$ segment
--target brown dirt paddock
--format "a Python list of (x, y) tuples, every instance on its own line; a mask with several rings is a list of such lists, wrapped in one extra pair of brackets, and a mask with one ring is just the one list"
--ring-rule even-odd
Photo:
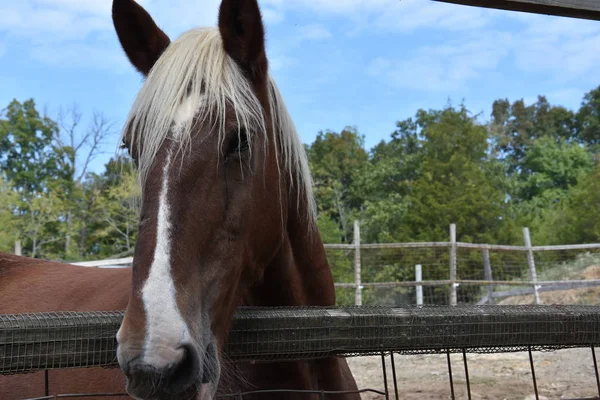
[[(528, 352), (515, 353), (481, 354), (467, 354), (472, 399), (530, 400), (535, 398), (529, 363)], [(598, 396), (591, 350), (587, 349), (568, 349), (551, 352), (534, 352), (533, 355), (540, 399), (571, 399)], [(434, 399), (451, 399), (446, 355), (395, 355), (398, 388), (401, 399), (413, 400)], [(348, 361), (360, 388), (371, 388), (380, 390), (384, 387), (380, 356), (348, 358)], [(451, 354), (455, 394), (457, 399), (467, 399), (463, 359), (461, 354)], [(393, 398), (393, 390), (390, 360), (387, 356), (388, 385)], [(386, 398), (378, 394), (367, 393), (361, 398), (372, 400)]]
[[(472, 399), (527, 400), (535, 399), (528, 352), (518, 353), (478, 354), (467, 354)], [(597, 388), (591, 349), (568, 349), (551, 352), (534, 352), (533, 357), (540, 399), (576, 399), (600, 396)], [(446, 355), (417, 355), (407, 356), (395, 355), (398, 387), (400, 398), (408, 400), (451, 399)], [(348, 361), (360, 388), (371, 388), (380, 390), (384, 387), (380, 356), (348, 358)], [(600, 287), (592, 287), (540, 293), (542, 304), (599, 304), (600, 294)], [(461, 354), (451, 354), (455, 394), (457, 399), (467, 399), (464, 366)], [(600, 279), (600, 265), (591, 265), (570, 278), (575, 279)], [(533, 304), (533, 295), (512, 297), (504, 300), (499, 304)], [(388, 385), (393, 399), (393, 391), (390, 360), (387, 356)], [(363, 399), (374, 400), (384, 399), (384, 396), (368, 393), (363, 395)]]

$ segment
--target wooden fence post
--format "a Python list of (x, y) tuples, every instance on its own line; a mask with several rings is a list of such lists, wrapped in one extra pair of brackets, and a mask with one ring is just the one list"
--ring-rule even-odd
[(354, 278), (356, 287), (355, 290), (355, 305), (360, 306), (362, 305), (362, 292), (361, 269), (360, 241), (360, 228), (359, 221), (355, 219), (354, 224), (354, 238), (355, 252), (354, 257), (354, 271), (355, 275)]
[[(484, 279), (487, 281), (491, 281), (493, 280), (490, 260), (489, 249), (483, 249), (482, 254), (484, 269)], [(494, 287), (491, 285), (487, 285), (487, 292), (488, 304), (495, 304), (493, 297)]]
[(457, 288), (456, 284), (457, 274), (457, 255), (456, 232), (456, 224), (450, 224), (450, 272), (449, 276), (450, 284), (450, 305), (457, 305)]
[(537, 283), (537, 275), (534, 256), (532, 246), (529, 229), (526, 226), (523, 231), (525, 246), (527, 249), (527, 256), (529, 271), (529, 279), (533, 282), (534, 300), (534, 304), (540, 304), (540, 298)]
[(16, 240), (14, 244), (14, 254), (18, 256), (21, 256), (22, 254), (22, 249), (21, 242), (20, 240)]
[[(422, 285), (417, 285), (416, 288), (416, 304), (419, 306), (423, 305), (423, 289)], [(415, 281), (417, 282), (421, 282), (422, 280), (422, 266), (421, 264), (417, 264), (416, 266), (415, 264)]]

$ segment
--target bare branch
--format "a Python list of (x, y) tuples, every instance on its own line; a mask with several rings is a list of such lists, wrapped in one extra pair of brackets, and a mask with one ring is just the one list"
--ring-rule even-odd
[(110, 226), (118, 233), (125, 238), (128, 238), (128, 234), (120, 229), (119, 228), (115, 221), (111, 218), (104, 218), (105, 222), (109, 223)]
[(86, 140), (90, 138), (90, 143), (88, 143), (90, 147), (84, 162), (80, 173), (76, 180), (78, 183), (84, 177), (91, 161), (100, 153), (99, 148), (105, 139), (112, 133), (113, 127), (113, 123), (106, 118), (102, 113), (95, 112), (94, 115), (93, 121), (85, 136)]
[[(81, 126), (83, 115), (78, 106), (76, 104), (65, 109), (61, 107), (58, 113), (58, 124), (60, 131), (55, 139), (59, 146), (64, 147), (66, 142), (73, 152), (68, 156), (69, 162), (74, 174), (73, 178), (76, 183), (80, 183), (87, 173), (89, 165), (97, 155), (101, 154), (100, 147), (113, 130), (113, 123), (101, 113), (95, 112), (88, 128), (82, 132)], [(81, 162), (80, 168), (77, 168), (77, 161)], [(78, 172), (75, 177), (76, 170)]]
[[(62, 141), (61, 134), (66, 134), (70, 147), (76, 150), (78, 146), (75, 144), (76, 138), (77, 129), (80, 123), (82, 118), (82, 114), (79, 110), (78, 106), (75, 103), (74, 105), (66, 109), (61, 108), (58, 113), (58, 122), (60, 130), (59, 136), (60, 137), (56, 138), (60, 145), (64, 146), (64, 142)], [(87, 139), (83, 138), (82, 137), (81, 144)]]
[(39, 249), (42, 245), (58, 241), (64, 239), (60, 237), (51, 237), (53, 238), (38, 241), (38, 247)]

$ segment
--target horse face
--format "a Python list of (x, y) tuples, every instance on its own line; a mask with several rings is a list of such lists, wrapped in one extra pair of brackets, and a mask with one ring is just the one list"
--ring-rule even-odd
[(117, 335), (119, 363), (128, 378), (128, 392), (138, 399), (195, 399), (200, 393), (214, 394), (219, 378), (219, 355), (234, 312), (248, 286), (260, 279), (263, 269), (279, 248), (283, 237), (287, 192), (275, 149), (277, 140), (271, 128), (269, 85), (262, 21), (256, 0), (223, 0), (219, 13), (219, 30), (191, 30), (172, 44), (143, 9), (132, 0), (113, 0), (113, 19), (121, 43), (132, 64), (147, 77), (130, 114), (124, 140), (140, 170), (143, 194), (138, 241), (135, 248), (131, 296), (122, 325)]

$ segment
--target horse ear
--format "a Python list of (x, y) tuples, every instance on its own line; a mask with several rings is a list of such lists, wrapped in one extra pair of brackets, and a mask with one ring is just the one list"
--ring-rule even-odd
[(265, 50), (264, 28), (260, 11), (257, 0), (223, 0), (220, 6), (219, 13), (218, 24), (224, 47), (225, 50), (249, 76), (255, 82), (262, 81), (266, 78), (268, 65)]
[(112, 17), (116, 32), (122, 47), (130, 61), (137, 70), (143, 74), (147, 75), (155, 63), (170, 43), (170, 39), (155, 23), (150, 15), (139, 5), (133, 0), (113, 0), (112, 9)]

